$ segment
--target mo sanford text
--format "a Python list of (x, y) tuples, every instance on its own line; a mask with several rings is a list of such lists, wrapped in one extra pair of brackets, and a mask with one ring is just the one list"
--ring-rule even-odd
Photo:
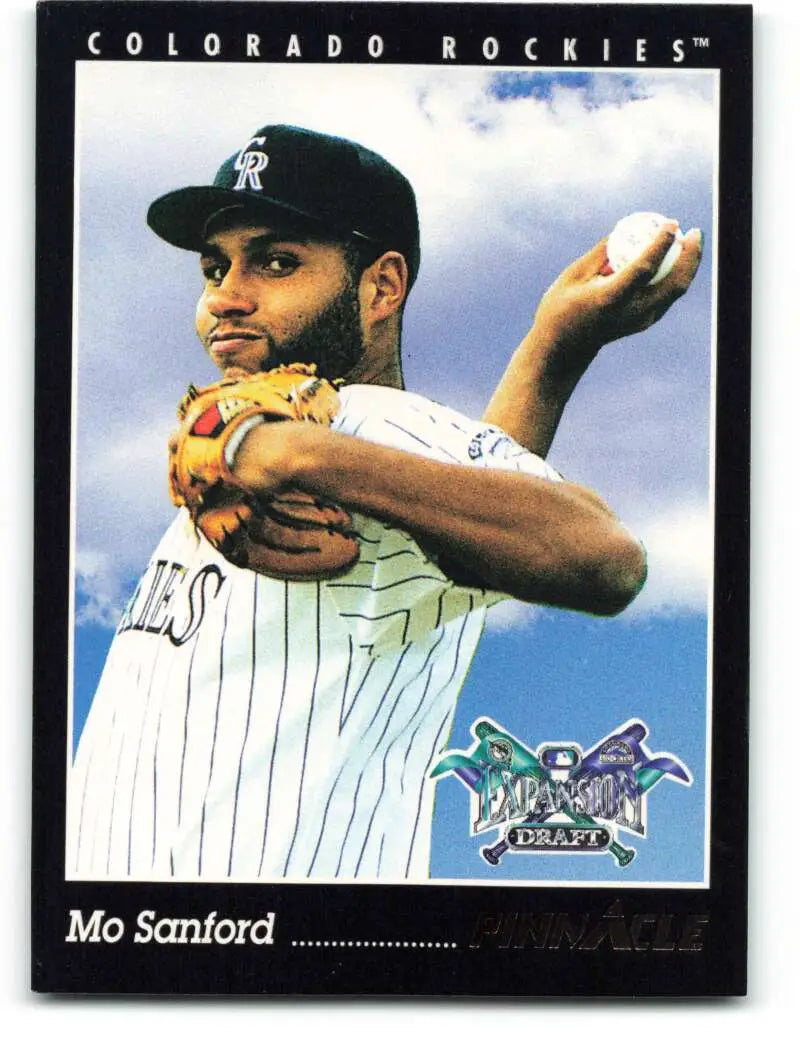
[[(132, 942), (139, 944), (176, 945), (272, 945), (275, 925), (275, 912), (267, 912), (256, 919), (226, 918), (213, 911), (202, 917), (180, 917), (162, 916), (154, 910), (142, 910), (137, 914), (135, 929), (132, 934)], [(68, 918), (68, 932), (64, 940), (68, 942), (115, 944), (129, 934), (124, 920), (117, 916), (110, 916), (102, 909), (94, 909), (87, 918), (81, 909), (71, 909)]]

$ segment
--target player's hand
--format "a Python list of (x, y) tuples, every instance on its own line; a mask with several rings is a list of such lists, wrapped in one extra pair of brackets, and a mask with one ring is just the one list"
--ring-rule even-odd
[[(288, 421), (273, 421), (255, 427), (248, 432), (236, 452), (232, 469), (233, 474), (247, 489), (265, 496), (278, 492), (289, 484), (300, 452), (297, 446), (298, 430), (309, 428), (309, 423)], [(179, 440), (179, 431), (174, 431), (167, 442), (170, 455), (175, 454)]]
[(248, 432), (236, 452), (232, 468), (233, 475), (250, 491), (265, 496), (280, 492), (293, 483), (297, 465), (303, 453), (303, 438), (311, 428), (316, 428), (313, 423), (294, 421), (275, 421), (258, 425)]
[(537, 310), (534, 325), (537, 344), (548, 347), (554, 363), (568, 369), (572, 365), (584, 368), (603, 345), (625, 336), (640, 332), (659, 320), (675, 301), (687, 291), (696, 273), (702, 254), (702, 233), (695, 228), (685, 234), (682, 250), (668, 276), (654, 286), (647, 286), (673, 243), (677, 222), (665, 224), (649, 248), (634, 262), (619, 272), (608, 275), (605, 238), (565, 269), (544, 295)]

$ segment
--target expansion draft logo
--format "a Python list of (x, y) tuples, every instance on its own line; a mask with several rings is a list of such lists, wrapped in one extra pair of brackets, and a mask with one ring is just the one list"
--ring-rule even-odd
[(689, 787), (694, 779), (681, 761), (670, 753), (652, 753), (644, 743), (649, 731), (645, 724), (633, 719), (599, 741), (587, 752), (573, 742), (545, 742), (536, 754), (499, 726), (483, 718), (471, 727), (476, 743), (469, 752), (448, 752), (431, 771), (432, 778), (453, 774), (472, 792), (471, 835), (476, 835), (500, 826), (502, 831), (495, 845), (480, 848), (484, 860), (496, 866), (505, 853), (577, 854), (610, 853), (621, 868), (633, 861), (636, 851), (617, 841), (618, 830), (646, 838), (647, 794), (665, 775)]

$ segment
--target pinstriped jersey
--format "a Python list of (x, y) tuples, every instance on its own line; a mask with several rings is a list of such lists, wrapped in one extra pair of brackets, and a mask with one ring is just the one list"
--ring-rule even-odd
[[(357, 513), (354, 521), (361, 538), (360, 560), (346, 575), (333, 580), (286, 583), (230, 565), (195, 529), (182, 509), (158, 546), (119, 623), (71, 770), (68, 796), (67, 875), (72, 878), (216, 880), (427, 879), (434, 790), (427, 771), (447, 741), (458, 696), (481, 633), (486, 608), (503, 594), (453, 584), (410, 534)], [(557, 474), (494, 427), (479, 423), (414, 394), (373, 386), (345, 387), (334, 430), (444, 461), (520, 470), (557, 480)]]

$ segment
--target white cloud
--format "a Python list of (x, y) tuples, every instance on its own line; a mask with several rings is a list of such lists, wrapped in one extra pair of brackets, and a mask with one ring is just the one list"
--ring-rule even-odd
[(123, 591), (118, 569), (109, 553), (96, 549), (81, 549), (76, 554), (75, 572), (78, 591), (78, 599), (76, 611), (76, 625), (95, 624), (111, 628), (115, 627), (129, 595)]
[[(714, 106), (707, 87), (712, 77), (699, 71), (680, 77), (642, 76), (632, 98), (598, 106), (603, 88), (555, 88), (550, 97), (497, 98), (489, 89), (498, 74), (496, 69), (408, 67), (394, 70), (388, 90), (386, 70), (376, 66), (203, 66), (136, 63), (97, 63), (82, 66), (78, 94), (84, 150), (91, 180), (128, 178), (132, 161), (149, 184), (154, 178), (165, 189), (207, 176), (258, 127), (269, 122), (295, 123), (352, 138), (382, 153), (408, 174), (418, 194), (426, 242), (450, 246), (464, 234), (459, 217), (463, 211), (487, 224), (504, 215), (508, 219), (557, 205), (559, 211), (570, 199), (592, 205), (631, 190), (649, 175), (656, 184), (706, 159), (715, 137)], [(109, 122), (115, 123), (125, 113), (126, 139), (137, 147), (122, 155), (108, 135)], [(381, 120), (363, 99), (380, 94)], [(622, 83), (622, 76), (606, 76), (594, 83)]]
[[(539, 294), (558, 271), (630, 209), (662, 209), (694, 222), (694, 200), (709, 206), (715, 128), (711, 78), (702, 72), (641, 78), (631, 98), (619, 78), (597, 77), (587, 92), (558, 87), (547, 98), (519, 97), (499, 101), (488, 89), (498, 69), (408, 67), (348, 66), (134, 63), (81, 63), (77, 97), (81, 138), (80, 364), (79, 548), (90, 613), (99, 615), (119, 597), (117, 580), (138, 576), (171, 514), (165, 486), (165, 445), (173, 408), (188, 380), (204, 381), (206, 365), (190, 330), (198, 279), (195, 260), (162, 245), (144, 226), (145, 207), (155, 196), (176, 186), (209, 181), (219, 163), (258, 127), (269, 122), (294, 123), (353, 138), (384, 154), (408, 174), (418, 194), (423, 238), (423, 271), (406, 316), (406, 366), (411, 386), (477, 416), (532, 315)], [(636, 606), (659, 608), (698, 606), (701, 573), (691, 551), (690, 526), (678, 510), (656, 510), (654, 499), (702, 497), (707, 420), (707, 300), (694, 290), (697, 312), (688, 299), (630, 350), (621, 344), (604, 353), (581, 384), (559, 437), (557, 466), (603, 493), (625, 516), (641, 505), (651, 557), (651, 581)], [(530, 620), (531, 608), (507, 602), (490, 617), (495, 629)], [(109, 404), (109, 374), (115, 389), (125, 389), (126, 404)], [(686, 555), (679, 557), (673, 532), (686, 537)], [(125, 150), (110, 131), (125, 125)], [(364, 102), (378, 95), (381, 119)], [(685, 463), (687, 441), (698, 459)], [(145, 404), (143, 418), (129, 414)]]
[[(697, 503), (686, 503), (664, 509), (652, 518), (641, 523), (635, 531), (644, 543), (648, 558), (648, 578), (643, 590), (624, 613), (624, 618), (635, 619), (692, 613), (700, 614), (707, 613), (713, 558), (712, 532), (709, 513), (704, 505)], [(542, 608), (509, 599), (492, 607), (487, 614), (487, 629), (496, 632), (525, 629), (542, 613)]]
[(104, 419), (104, 428), (98, 427), (87, 440), (91, 449), (82, 459), (92, 466), (82, 470), (79, 480), (76, 562), (76, 576), (79, 598), (78, 621), (110, 625), (115, 623), (130, 594), (130, 582), (141, 574), (152, 551), (174, 512), (167, 490), (166, 415), (155, 408), (147, 421), (116, 416)]
[(648, 556), (648, 580), (641, 594), (625, 613), (629, 616), (660, 615), (707, 612), (713, 562), (713, 533), (710, 513), (707, 506), (696, 502), (669, 507), (639, 527), (637, 533), (644, 543)]
[(541, 607), (516, 600), (505, 600), (492, 606), (487, 612), (486, 625), (487, 630), (493, 632), (502, 632), (527, 628), (542, 612)]

